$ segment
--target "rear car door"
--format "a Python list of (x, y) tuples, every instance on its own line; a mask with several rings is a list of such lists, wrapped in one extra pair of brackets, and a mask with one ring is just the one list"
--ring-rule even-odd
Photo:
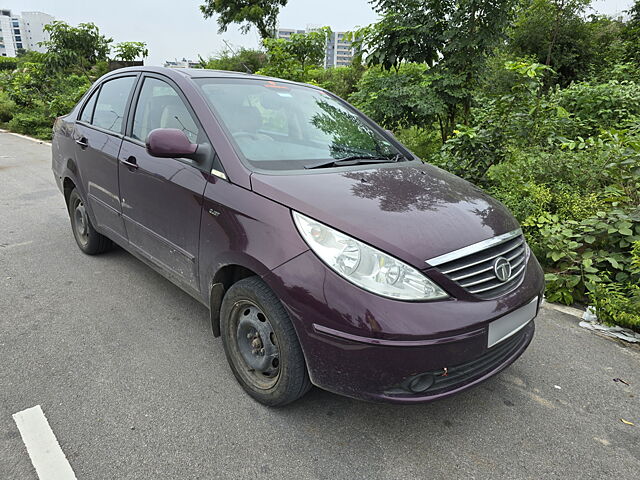
[[(211, 166), (213, 155), (212, 147), (202, 128), (182, 92), (173, 82), (160, 75), (146, 74), (138, 86), (135, 100), (132, 105), (128, 130), (119, 155), (119, 178), (123, 217), (130, 245), (161, 268), (170, 276), (195, 291), (199, 290), (197, 260), (203, 194)], [(157, 158), (150, 155), (144, 146), (148, 133), (157, 128), (176, 128), (184, 131), (190, 141), (199, 145), (198, 149), (208, 153), (198, 160), (179, 158)]]
[(126, 235), (122, 218), (118, 184), (118, 155), (121, 147), (125, 123), (125, 114), (133, 92), (133, 87), (137, 78), (137, 73), (108, 79), (99, 86), (86, 101), (76, 122), (74, 137), (76, 145), (76, 158), (82, 184), (95, 219), (95, 227), (114, 240), (126, 243)]

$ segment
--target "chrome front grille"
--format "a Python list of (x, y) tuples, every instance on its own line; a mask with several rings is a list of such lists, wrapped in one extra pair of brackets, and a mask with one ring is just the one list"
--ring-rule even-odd
[[(450, 279), (472, 294), (484, 299), (494, 298), (509, 292), (519, 284), (525, 273), (527, 258), (527, 246), (522, 231), (518, 229), (508, 233), (449, 253), (429, 260), (426, 263), (434, 266)], [(496, 263), (498, 259), (504, 259), (508, 262), (510, 273), (505, 281), (498, 278), (499, 273), (506, 273), (496, 271)], [(505, 262), (500, 260), (500, 264)]]

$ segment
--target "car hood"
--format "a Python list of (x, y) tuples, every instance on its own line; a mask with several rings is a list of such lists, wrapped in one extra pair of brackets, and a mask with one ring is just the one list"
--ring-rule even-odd
[(332, 168), (327, 170), (279, 175), (255, 173), (251, 175), (252, 189), (257, 193), (280, 203), (376, 247), (420, 269), (428, 267), (426, 260), (518, 228), (517, 222), (503, 205), (470, 183), (430, 164), (414, 161), (390, 166), (358, 167), (354, 169)]

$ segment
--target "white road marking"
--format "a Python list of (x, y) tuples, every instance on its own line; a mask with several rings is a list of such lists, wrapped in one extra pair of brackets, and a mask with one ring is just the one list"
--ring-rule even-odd
[(19, 430), (26, 448), (40, 480), (76, 480), (75, 474), (61, 448), (40, 406), (40, 404), (13, 414), (13, 418)]
[(0, 244), (0, 248), (10, 249), (13, 248), (29, 245), (33, 243), (33, 241), (24, 241), (26, 242), (22, 242), (11, 244)]

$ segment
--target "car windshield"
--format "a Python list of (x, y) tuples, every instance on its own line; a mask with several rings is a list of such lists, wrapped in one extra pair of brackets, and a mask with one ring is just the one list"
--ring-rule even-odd
[(257, 169), (272, 170), (289, 170), (324, 166), (324, 159), (330, 167), (333, 160), (347, 159), (352, 163), (364, 163), (378, 159), (398, 160), (400, 152), (386, 139), (369, 125), (364, 118), (345, 104), (323, 91), (309, 87), (261, 79), (240, 79), (198, 78), (195, 81), (201, 89), (217, 117), (224, 125), (242, 157)]

